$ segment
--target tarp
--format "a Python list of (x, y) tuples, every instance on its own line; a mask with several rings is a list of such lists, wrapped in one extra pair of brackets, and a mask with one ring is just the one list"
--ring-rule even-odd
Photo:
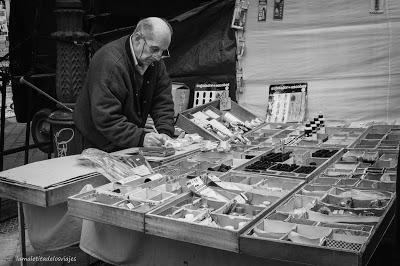
[(166, 60), (168, 71), (173, 81), (185, 83), (189, 88), (193, 89), (196, 83), (229, 83), (230, 95), (233, 100), (236, 100), (236, 43), (234, 31), (230, 27), (234, 6), (234, 0), (227, 0), (223, 1), (213, 1), (205, 5), (174, 18), (170, 21), (174, 29), (174, 35), (171, 47), (171, 53), (172, 57)]
[(283, 20), (273, 20), (274, 1), (268, 1), (266, 22), (258, 22), (258, 1), (250, 1), (245, 28), (246, 49), (243, 61), (244, 92), (238, 96), (239, 103), (259, 115), (265, 117), (269, 85), (294, 82), (308, 82), (308, 114), (310, 118), (320, 111), (329, 119), (356, 121), (371, 121), (400, 122), (400, 0), (385, 0), (382, 14), (370, 14), (370, 0), (284, 0)]

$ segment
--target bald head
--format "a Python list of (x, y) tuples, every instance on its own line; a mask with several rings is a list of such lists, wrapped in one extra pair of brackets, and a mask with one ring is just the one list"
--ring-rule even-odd
[[(132, 45), (137, 60), (140, 65), (148, 65), (152, 63), (161, 59), (169, 56), (168, 48), (170, 44), (172, 35), (172, 28), (167, 21), (157, 17), (150, 17), (139, 21), (134, 32), (131, 37)], [(163, 57), (164, 51), (168, 54)]]
[(157, 17), (148, 17), (138, 22), (137, 26), (134, 33), (140, 32), (142, 34), (147, 38), (152, 39), (159, 42), (166, 42), (170, 43), (172, 35), (172, 28), (169, 23), (165, 20)]

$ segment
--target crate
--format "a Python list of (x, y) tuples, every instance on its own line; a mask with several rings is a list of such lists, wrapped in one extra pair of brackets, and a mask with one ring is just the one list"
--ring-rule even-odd
[[(289, 203), (296, 197), (300, 197), (304, 198), (303, 205), (298, 204), (292, 208), (307, 207), (307, 203), (312, 202), (312, 197), (296, 194), (294, 194), (274, 210), (269, 213), (248, 229), (240, 236), (240, 250), (243, 254), (285, 262), (290, 262), (296, 265), (300, 264), (305, 265), (324, 265), (337, 266), (346, 265), (355, 266), (366, 265), (374, 252), (394, 217), (394, 196), (393, 196), (384, 212), (373, 225), (366, 223), (338, 223), (326, 221), (317, 221), (312, 217), (307, 218), (303, 217), (296, 217), (289, 212)], [(306, 202), (306, 197), (311, 199)]]
[(361, 149), (384, 150), (391, 150), (398, 151), (400, 143), (400, 125), (373, 125), (368, 128), (355, 142), (348, 146), (350, 148)]
[[(330, 163), (330, 161), (335, 160), (341, 153), (341, 149), (328, 149), (309, 147), (302, 147), (286, 146), (283, 153), (276, 148), (274, 152), (268, 151), (260, 155), (253, 158), (249, 161), (233, 170), (251, 172), (261, 174), (281, 176), (295, 178), (305, 179), (309, 180), (324, 170)], [(271, 160), (269, 164), (265, 163), (261, 168), (264, 169), (255, 169), (255, 165), (263, 160), (262, 158), (266, 156), (271, 156), (274, 154), (278, 155), (282, 153), (282, 160)], [(337, 151), (328, 158), (315, 157), (311, 154), (322, 150)], [(298, 166), (294, 169), (284, 169), (285, 166), (290, 167), (294, 165)]]
[[(207, 130), (190, 120), (193, 118), (193, 114), (209, 109), (219, 113), (220, 115), (224, 115), (225, 111), (219, 111), (220, 104), (220, 100), (216, 100), (205, 104), (200, 106), (195, 107), (187, 110), (179, 114), (176, 122), (176, 126), (181, 128), (187, 133), (197, 133), (205, 139), (208, 140), (219, 141), (224, 140), (215, 133)], [(243, 122), (252, 120), (257, 118), (256, 116), (236, 103), (231, 100), (231, 108), (228, 112), (234, 116), (238, 119)], [(246, 133), (246, 134), (250, 133), (252, 130)]]
[[(259, 219), (302, 185), (304, 181), (275, 177), (269, 177), (257, 175), (249, 175), (255, 180), (251, 184), (253, 185), (258, 184), (256, 189), (245, 193), (253, 205), (243, 204), (238, 204), (242, 211), (254, 215), (251, 217), (246, 216), (240, 217), (223, 214), (223, 210), (228, 207), (225, 202), (211, 201), (215, 204), (221, 205), (215, 208), (210, 214), (220, 227), (201, 224), (199, 220), (205, 213), (197, 213), (198, 220), (187, 221), (180, 219), (175, 219), (167, 216), (174, 210), (176, 211), (184, 203), (190, 201), (194, 196), (191, 192), (182, 196), (171, 202), (151, 211), (145, 215), (145, 230), (147, 234), (159, 236), (177, 240), (239, 253), (239, 235), (252, 225)], [(240, 181), (240, 175), (243, 180), (249, 178), (247, 174), (230, 172), (220, 177), (221, 181), (246, 184)], [(283, 190), (280, 194), (272, 195), (260, 194), (261, 190), (268, 191), (267, 187), (273, 185), (278, 186), (282, 186)], [(258, 204), (268, 201), (268, 205)], [(238, 178), (233, 180), (233, 175)], [(237, 190), (233, 192), (239, 193)]]

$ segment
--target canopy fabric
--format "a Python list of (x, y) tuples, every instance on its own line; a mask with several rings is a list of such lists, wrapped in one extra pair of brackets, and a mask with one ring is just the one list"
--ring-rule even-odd
[(308, 116), (312, 117), (320, 110), (327, 119), (357, 121), (369, 121), (400, 122), (400, 0), (385, 0), (382, 14), (370, 14), (370, 1), (360, 0), (284, 0), (283, 20), (273, 20), (273, 1), (267, 2), (267, 18), (265, 22), (258, 22), (258, 1), (250, 1), (245, 28), (246, 50), (242, 63), (243, 67), (244, 92), (238, 95), (239, 103), (260, 116), (265, 117), (268, 98), (268, 85), (295, 82), (308, 82)]
[(236, 100), (236, 43), (234, 31), (230, 28), (234, 7), (234, 0), (226, 0), (222, 1), (216, 0), (174, 18), (170, 21), (174, 29), (174, 34), (171, 46), (171, 58), (167, 59), (166, 62), (168, 71), (173, 81), (185, 83), (189, 88), (193, 89), (196, 83), (229, 83), (230, 95), (233, 100)]

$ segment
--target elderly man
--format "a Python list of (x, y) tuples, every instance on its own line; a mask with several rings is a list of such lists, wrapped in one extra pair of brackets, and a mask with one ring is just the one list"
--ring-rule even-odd
[[(74, 114), (75, 125), (83, 136), (85, 148), (92, 147), (98, 148), (109, 152), (136, 146), (159, 146), (174, 133), (173, 122), (174, 109), (171, 91), (171, 83), (162, 58), (169, 56), (168, 48), (171, 41), (172, 29), (170, 25), (161, 18), (151, 17), (140, 21), (132, 35), (126, 36), (107, 44), (97, 51), (91, 61), (85, 82), (76, 104)], [(144, 127), (149, 113), (153, 119), (158, 133), (145, 133)]]
[[(84, 137), (84, 147), (95, 147), (109, 152), (135, 146), (155, 146), (160, 145), (174, 133), (173, 122), (174, 109), (171, 91), (171, 83), (164, 64), (162, 58), (169, 56), (168, 47), (171, 41), (172, 29), (170, 25), (161, 18), (151, 17), (140, 21), (132, 35), (123, 37), (104, 46), (94, 55), (89, 68), (85, 85), (82, 90), (74, 111), (74, 118), (76, 126)], [(82, 226), (82, 232), (80, 244), (81, 249), (91, 255), (108, 263), (115, 264), (131, 265), (140, 261), (145, 237), (143, 233), (133, 231), (114, 226), (84, 220)], [(148, 114), (152, 116), (158, 133), (145, 133), (144, 127)]]

